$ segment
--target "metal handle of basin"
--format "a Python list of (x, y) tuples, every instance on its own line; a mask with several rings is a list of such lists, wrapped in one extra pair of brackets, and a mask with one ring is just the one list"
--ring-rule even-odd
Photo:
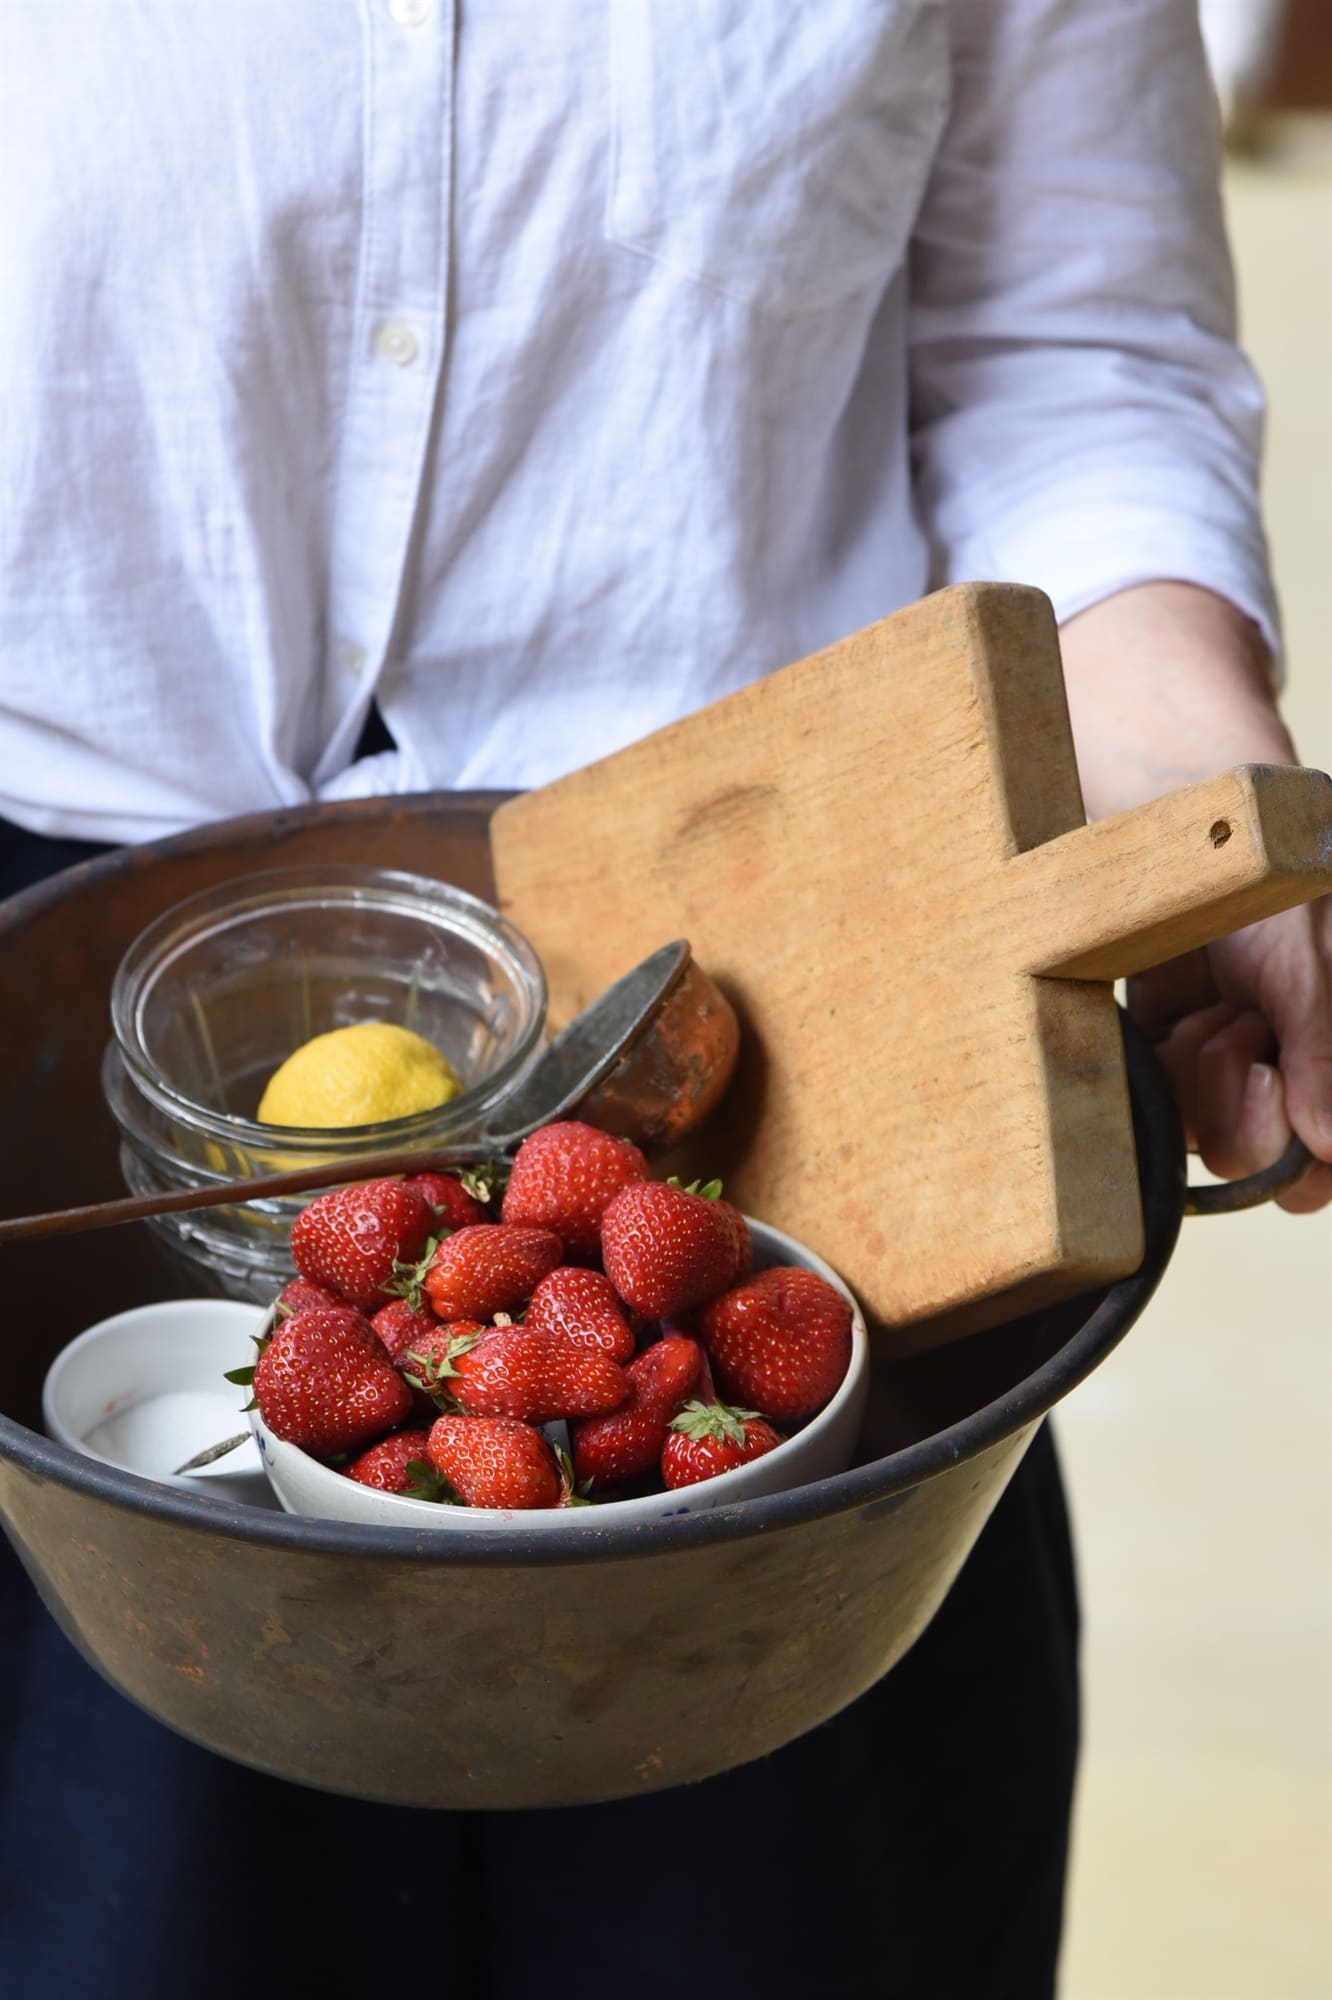
[(1278, 1160), (1264, 1170), (1237, 1180), (1208, 1185), (1188, 1184), (1183, 1212), (1198, 1215), (1229, 1213), (1259, 1205), (1274, 1198), (1298, 1182), (1314, 1163), (1314, 1156), (1300, 1138), (1294, 1136)]

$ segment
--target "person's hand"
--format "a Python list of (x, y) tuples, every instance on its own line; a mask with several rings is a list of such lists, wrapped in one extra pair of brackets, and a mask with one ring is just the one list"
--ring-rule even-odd
[(1332, 900), (1327, 900), (1276, 916), (1128, 982), (1128, 1008), (1166, 1067), (1192, 1146), (1210, 1171), (1230, 1180), (1270, 1165), (1286, 1147), (1293, 1129), (1322, 1162), (1277, 1200), (1292, 1213), (1308, 1213), (1332, 1201)]
[[(1191, 1144), (1211, 1171), (1230, 1180), (1269, 1166), (1296, 1131), (1320, 1163), (1279, 1199), (1290, 1212), (1307, 1213), (1332, 1201), (1332, 897), (1264, 921), (1128, 982), (1128, 1009), (1166, 1066)], [(1159, 582), (1123, 592), (1068, 622), (1060, 638), (1088, 814), (1101, 817), (1241, 763), (1299, 763), (1272, 696), (1266, 654), (1253, 627), (1221, 599), (1186, 585)]]

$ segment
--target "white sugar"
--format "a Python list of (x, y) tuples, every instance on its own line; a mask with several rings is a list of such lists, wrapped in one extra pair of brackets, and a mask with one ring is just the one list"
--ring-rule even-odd
[[(208, 1391), (175, 1391), (152, 1396), (115, 1411), (86, 1436), (86, 1447), (121, 1467), (151, 1478), (165, 1478), (201, 1451), (245, 1430), (247, 1421), (241, 1409), (242, 1393), (219, 1394)], [(261, 1470), (257, 1450), (252, 1439), (217, 1461), (216, 1472), (230, 1474)], [(205, 1480), (214, 1467), (206, 1467), (196, 1476)]]

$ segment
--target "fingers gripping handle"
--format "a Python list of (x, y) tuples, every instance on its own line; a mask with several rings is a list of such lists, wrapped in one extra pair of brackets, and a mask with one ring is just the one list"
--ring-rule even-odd
[[(1295, 768), (1246, 765), (1115, 817), (1049, 840), (1013, 857), (1007, 865), (1024, 915), (1030, 911), (1026, 969), (1041, 975), (1082, 980), (1128, 977), (1268, 915), (1332, 891), (1332, 781), (1323, 773)], [(1271, 1200), (1297, 1183), (1315, 1162), (1304, 1141), (1294, 1136), (1280, 1158), (1265, 1170), (1235, 1181), (1188, 1187), (1186, 1214), (1229, 1214)]]

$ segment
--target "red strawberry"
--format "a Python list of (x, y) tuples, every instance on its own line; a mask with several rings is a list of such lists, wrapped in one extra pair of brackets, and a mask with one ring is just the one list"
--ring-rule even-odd
[(561, 1121), (542, 1127), (522, 1142), (514, 1161), (502, 1207), (503, 1221), (552, 1229), (562, 1240), (568, 1260), (577, 1263), (595, 1262), (600, 1254), (600, 1226), (606, 1206), (623, 1187), (647, 1179), (649, 1165), (638, 1147), (579, 1121)]
[(313, 1307), (320, 1308), (347, 1303), (326, 1286), (318, 1284), (304, 1278), (298, 1277), (288, 1282), (278, 1295), (277, 1306), (286, 1308), (286, 1312), (278, 1317), (289, 1317)]
[(564, 1483), (555, 1452), (538, 1430), (511, 1417), (440, 1416), (429, 1433), (428, 1456), (433, 1466), (466, 1505), (517, 1510), (558, 1506), (564, 1498)]
[(494, 1333), (496, 1328), (478, 1320), (462, 1319), (448, 1322), (433, 1321), (419, 1340), (400, 1352), (396, 1358), (398, 1367), (410, 1376), (440, 1375), (451, 1370), (452, 1357), (477, 1344), (478, 1340)]
[(432, 1422), (441, 1411), (451, 1413), (456, 1407), (451, 1391), (455, 1359), (493, 1329), (478, 1321), (462, 1320), (442, 1324), (432, 1319), (431, 1324), (417, 1340), (408, 1344), (395, 1358), (396, 1364), (413, 1391), (414, 1409), (419, 1417)]
[(625, 1370), (630, 1392), (621, 1406), (606, 1415), (590, 1417), (572, 1425), (572, 1451), (576, 1480), (608, 1487), (629, 1480), (658, 1467), (668, 1427), (697, 1381), (703, 1356), (698, 1344), (686, 1336), (671, 1333), (647, 1348)]
[(723, 1394), (780, 1421), (793, 1421), (813, 1413), (828, 1401), (843, 1379), (850, 1361), (852, 1310), (844, 1296), (818, 1274), (796, 1267), (776, 1266), (763, 1271), (707, 1305), (699, 1313), (699, 1326)]
[[(698, 1399), (708, 1404), (720, 1401), (717, 1395), (708, 1354), (704, 1348), (695, 1390)], [(669, 1322), (663, 1326), (663, 1331), (685, 1331), (690, 1333), (692, 1337), (697, 1337), (697, 1325), (677, 1326)]]
[(766, 1454), (784, 1441), (780, 1434), (755, 1411), (732, 1408), (720, 1403), (690, 1400), (673, 1420), (663, 1446), (661, 1466), (664, 1483), (672, 1489), (699, 1482)]
[(440, 1373), (437, 1381), (465, 1413), (481, 1416), (511, 1416), (533, 1424), (596, 1415), (620, 1406), (630, 1391), (625, 1372), (603, 1352), (524, 1325), (498, 1329), (449, 1359), (450, 1372)]
[(399, 1364), (407, 1349), (426, 1341), (438, 1330), (440, 1324), (432, 1312), (424, 1308), (416, 1309), (407, 1298), (395, 1298), (375, 1312), (371, 1322), (378, 1337), (392, 1360)]
[(731, 1204), (718, 1198), (717, 1206), (730, 1220), (736, 1244), (737, 1258), (736, 1269), (730, 1283), (734, 1285), (743, 1282), (753, 1273), (753, 1246), (748, 1224), (743, 1214)]
[(673, 1184), (647, 1181), (626, 1188), (609, 1204), (602, 1222), (602, 1251), (606, 1272), (620, 1295), (637, 1310), (655, 1316), (674, 1315), (712, 1298), (732, 1284), (739, 1259), (736, 1233), (728, 1212), (712, 1197)]
[(278, 1326), (254, 1366), (253, 1389), (263, 1421), (274, 1436), (322, 1456), (353, 1450), (402, 1422), (412, 1407), (411, 1391), (396, 1371), (365, 1317), (348, 1306), (306, 1310)]
[(468, 1226), (439, 1244), (425, 1276), (424, 1288), (439, 1319), (472, 1318), (486, 1320), (527, 1300), (541, 1278), (563, 1261), (561, 1240), (551, 1231), (503, 1223)]
[(542, 1279), (533, 1292), (523, 1323), (528, 1327), (559, 1335), (582, 1346), (598, 1349), (616, 1361), (623, 1362), (632, 1357), (635, 1349), (634, 1336), (613, 1286), (602, 1273), (576, 1266), (561, 1265)]
[(433, 1210), (432, 1232), (437, 1234), (488, 1221), (489, 1217), (484, 1203), (466, 1188), (458, 1175), (440, 1172), (426, 1172), (406, 1177), (406, 1185), (419, 1191)]
[(373, 1445), (342, 1469), (345, 1476), (381, 1491), (404, 1494), (418, 1499), (444, 1501), (451, 1497), (447, 1488), (429, 1463), (427, 1456), (428, 1432), (424, 1427), (397, 1432)]
[(421, 1194), (398, 1179), (388, 1178), (334, 1190), (315, 1199), (297, 1217), (291, 1230), (291, 1251), (301, 1276), (334, 1288), (354, 1306), (370, 1309), (385, 1303), (398, 1261), (412, 1262), (421, 1255), (432, 1219), (430, 1207)]

